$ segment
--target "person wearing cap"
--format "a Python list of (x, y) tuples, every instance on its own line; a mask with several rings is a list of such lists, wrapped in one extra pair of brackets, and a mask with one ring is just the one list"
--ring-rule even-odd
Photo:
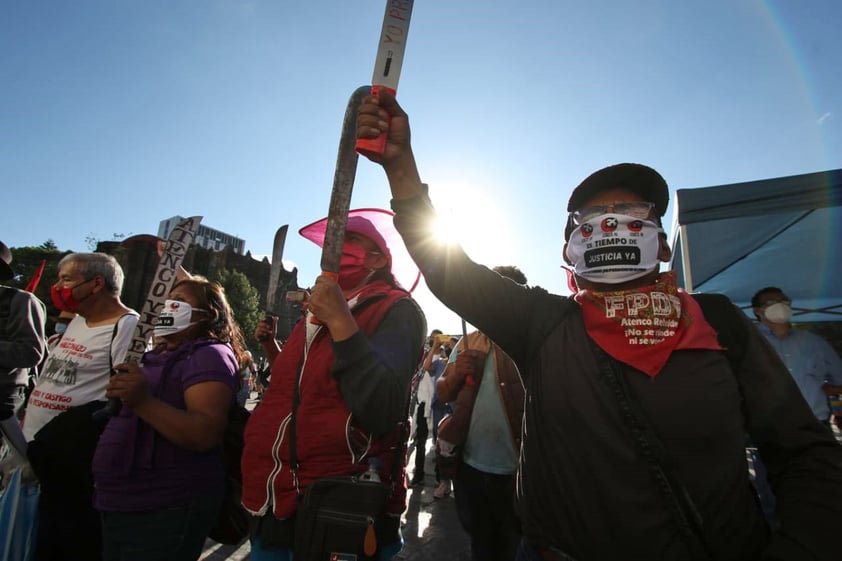
[[(523, 434), (517, 490), (517, 509), (524, 534), (515, 559), (585, 561), (612, 559), (703, 560), (835, 560), (840, 557), (836, 532), (842, 522), (842, 448), (813, 416), (782, 364), (753, 323), (724, 297), (688, 294), (678, 289), (673, 272), (660, 273), (659, 264), (668, 260), (671, 252), (660, 226), (670, 194), (665, 180), (652, 168), (631, 162), (595, 171), (575, 188), (568, 203), (564, 258), (571, 269), (573, 297), (554, 295), (541, 288), (521, 286), (476, 263), (458, 247), (437, 245), (431, 226), (437, 217), (412, 155), (408, 117), (391, 95), (381, 89), (379, 96), (367, 96), (358, 110), (357, 134), (360, 139), (388, 135), (384, 153), (368, 157), (383, 167), (390, 185), (396, 226), (432, 292), (448, 307), (484, 333), (517, 363), (526, 391)], [(780, 528), (770, 531), (749, 481), (745, 449), (746, 434), (757, 444), (779, 501)], [(730, 320), (715, 332), (700, 304), (704, 301)], [(718, 339), (729, 336), (722, 327), (739, 336), (739, 344), (724, 350)]]
[[(400, 515), (406, 507), (405, 454), (407, 411), (411, 379), (420, 361), (426, 330), (424, 315), (404, 286), (412, 288), (419, 275), (392, 225), (392, 212), (376, 209), (362, 209), (349, 212), (338, 279), (319, 275), (309, 297), (306, 317), (297, 323), (272, 364), (272, 383), (250, 417), (244, 434), (242, 503), (253, 516), (250, 532), (252, 561), (290, 560), (294, 537), (293, 519), (301, 496), (313, 481), (325, 477), (361, 474), (367, 470), (370, 458), (380, 460), (379, 478), (392, 487), (386, 514), (374, 521), (378, 560), (390, 559), (401, 549)], [(326, 219), (301, 228), (300, 234), (321, 246), (324, 242)], [(407, 265), (413, 272), (403, 280), (403, 265)]]
[[(46, 309), (44, 304), (34, 295), (23, 290), (0, 284), (0, 432), (11, 448), (17, 452), (21, 458), (26, 458), (27, 444), (18, 421), (18, 415), (25, 401), (25, 393), (29, 382), (30, 370), (38, 366), (46, 351), (45, 331)], [(15, 276), (11, 264), (13, 258), (10, 249), (0, 241), (0, 283), (10, 280)]]

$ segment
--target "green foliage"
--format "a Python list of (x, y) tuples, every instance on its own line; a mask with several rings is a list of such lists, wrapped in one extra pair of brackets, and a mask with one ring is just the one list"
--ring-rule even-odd
[(57, 252), (58, 248), (53, 239), (48, 239), (38, 247), (47, 251), (53, 251)]
[(16, 277), (7, 283), (8, 285), (24, 289), (37, 272), (42, 261), (46, 261), (45, 268), (42, 274), (41, 279), (34, 293), (37, 297), (47, 304), (48, 309), (52, 314), (52, 308), (50, 296), (50, 286), (57, 281), (57, 263), (71, 251), (59, 251), (52, 240), (48, 240), (39, 246), (10, 248), (13, 258), (12, 267)]
[(259, 305), (259, 297), (258, 290), (254, 288), (247, 277), (240, 271), (223, 269), (209, 279), (217, 282), (224, 288), (226, 296), (234, 314), (234, 318), (241, 330), (245, 339), (247, 347), (256, 355), (260, 346), (254, 337), (254, 330), (258, 321), (262, 317)]

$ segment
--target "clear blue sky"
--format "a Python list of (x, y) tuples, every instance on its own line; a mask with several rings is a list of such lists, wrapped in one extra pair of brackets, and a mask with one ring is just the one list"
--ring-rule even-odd
[[(532, 283), (566, 295), (566, 281), (560, 266), (566, 201), (572, 188), (593, 170), (622, 160), (646, 163), (661, 171), (673, 190), (842, 168), (842, 4), (837, 0), (717, 0), (679, 3), (673, 0), (576, 2), (556, 0), (416, 1), (398, 96), (411, 118), (417, 161), (438, 208), (471, 205), (455, 211), (470, 227), (462, 242), (475, 259), (489, 265), (518, 264)], [(174, 215), (203, 215), (205, 224), (243, 238), (252, 255), (269, 255), (276, 227), (291, 224), (284, 258), (299, 266), (299, 283), (308, 287), (318, 274), (319, 249), (296, 234), (299, 227), (326, 215), (344, 110), (351, 92), (370, 81), (385, 3), (381, 0), (325, 0), (318, 2), (210, 0), (46, 0), (0, 3), (0, 238), (9, 246), (38, 245), (50, 238), (63, 250), (88, 251), (84, 238), (112, 239), (114, 234), (156, 233), (159, 221)], [(388, 189), (381, 169), (360, 158), (352, 207), (388, 206)], [(422, 289), (417, 292), (431, 327), (457, 332), (460, 322)]]

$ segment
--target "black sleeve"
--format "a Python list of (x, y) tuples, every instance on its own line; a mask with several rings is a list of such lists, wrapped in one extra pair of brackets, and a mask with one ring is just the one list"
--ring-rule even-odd
[(776, 496), (781, 527), (772, 536), (763, 558), (769, 560), (789, 560), (812, 559), (832, 561), (839, 559), (838, 531), (842, 517), (842, 450), (829, 429), (815, 418), (788, 371), (761, 333), (743, 313), (738, 320), (745, 323), (745, 352), (740, 362), (737, 376), (743, 397), (748, 432), (767, 468), (769, 481)]
[[(0, 340), (0, 371), (12, 371), (18, 369), (25, 369), (37, 366), (44, 356), (46, 339), (44, 328), (46, 316), (44, 304), (33, 295), (22, 291), (14, 290), (9, 305), (9, 314), (6, 319), (4, 336)], [(13, 290), (8, 287), (1, 290)]]
[(396, 302), (386, 314), (374, 334), (369, 338), (361, 330), (346, 340), (332, 343), (335, 360), (331, 372), (338, 382), (344, 403), (363, 427), (376, 436), (388, 434), (406, 416), (410, 382), (418, 366), (425, 338), (426, 326), (423, 314), (418, 306), (411, 299), (407, 298)]
[(547, 333), (575, 303), (568, 299), (549, 294), (544, 288), (520, 285), (471, 260), (459, 246), (442, 244), (435, 239), (431, 225), (437, 215), (426, 193), (410, 199), (392, 200), (392, 207), (396, 214), (394, 220), (395, 226), (403, 238), (408, 250), (421, 271), (430, 290), (445, 305), (485, 334), (502, 348), (521, 368), (521, 374), (526, 375), (528, 369), (522, 367), (535, 352)]

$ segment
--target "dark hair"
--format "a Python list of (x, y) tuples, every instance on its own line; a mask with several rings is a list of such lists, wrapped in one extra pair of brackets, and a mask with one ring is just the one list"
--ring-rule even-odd
[(772, 293), (779, 293), (784, 296), (786, 296), (782, 289), (778, 287), (772, 286), (762, 288), (753, 295), (751, 300), (751, 304), (753, 308), (757, 308), (762, 306), (761, 297), (767, 294)]
[(368, 281), (369, 284), (378, 281), (382, 281), (384, 282), (393, 288), (397, 288), (398, 284), (396, 280), (389, 267), (387, 266), (382, 268), (375, 271), (371, 276)]
[(527, 285), (527, 279), (525, 275), (517, 266), (508, 265), (506, 266), (497, 266), (491, 269), (504, 277), (508, 278), (519, 284), (523, 285)]
[(225, 296), (223, 287), (219, 284), (201, 276), (194, 275), (190, 278), (176, 282), (173, 288), (184, 286), (196, 297), (198, 303), (197, 307), (209, 310), (210, 318), (197, 324), (195, 333), (196, 337), (205, 336), (216, 339), (231, 345), (239, 366), (245, 366), (249, 361), (242, 333), (233, 316), (233, 312)]

